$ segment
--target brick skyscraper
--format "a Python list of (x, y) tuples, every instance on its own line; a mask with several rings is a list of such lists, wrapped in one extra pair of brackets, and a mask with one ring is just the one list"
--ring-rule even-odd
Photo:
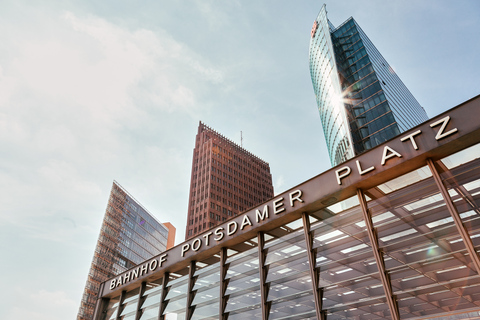
[(186, 240), (230, 218), (247, 209), (273, 197), (273, 187), (269, 164), (257, 157), (204, 124), (200, 121), (198, 129), (193, 156), (187, 224), (185, 238)]

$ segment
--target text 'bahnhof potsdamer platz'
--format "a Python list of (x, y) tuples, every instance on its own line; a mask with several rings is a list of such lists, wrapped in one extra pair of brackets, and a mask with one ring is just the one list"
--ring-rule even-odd
[[(480, 95), (364, 153), (218, 225), (102, 284), (95, 312), (94, 320), (206, 319), (480, 319)], [(292, 171), (302, 163), (292, 165)]]

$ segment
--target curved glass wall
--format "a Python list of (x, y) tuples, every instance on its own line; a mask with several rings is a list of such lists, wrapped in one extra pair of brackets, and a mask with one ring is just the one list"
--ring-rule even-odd
[(328, 22), (325, 4), (315, 21), (310, 42), (310, 52), (309, 59), (311, 77), (325, 137), (330, 158), (332, 165), (338, 164), (354, 156), (352, 146), (347, 120), (346, 111), (342, 101), (343, 97), (338, 74), (333, 46), (330, 34), (330, 26)]
[(310, 72), (331, 162), (335, 166), (394, 137), (412, 127), (428, 119), (426, 113), (393, 70), (354, 20), (350, 18), (336, 29), (328, 20), (325, 4), (314, 23), (310, 45)]

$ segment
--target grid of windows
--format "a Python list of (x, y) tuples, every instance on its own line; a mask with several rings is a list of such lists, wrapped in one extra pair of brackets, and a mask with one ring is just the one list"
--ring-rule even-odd
[(186, 232), (186, 239), (191, 238), (207, 229), (228, 219), (249, 208), (265, 201), (273, 196), (273, 187), (269, 164), (255, 156), (202, 123), (200, 121), (193, 156), (192, 170)]
[[(169, 230), (154, 218), (150, 213), (116, 182), (114, 181), (91, 266), (78, 315), (78, 319), (83, 320), (93, 319), (93, 313), (100, 283), (140, 263), (145, 260), (166, 250)], [(130, 307), (123, 311), (122, 315), (129, 313)]]
[[(357, 192), (355, 196), (341, 199), (329, 205), (302, 213), (300, 220), (296, 214), (279, 227), (266, 228), (253, 238), (233, 242), (227, 247), (217, 248), (215, 253), (198, 261), (193, 256), (187, 268), (181, 260), (177, 271), (174, 265), (153, 281), (144, 282), (125, 291), (119, 289), (101, 304), (98, 320), (129, 319), (316, 319), (321, 318), (334, 319), (476, 319), (480, 314), (480, 266), (473, 262), (472, 256), (479, 262), (480, 240), (480, 143), (458, 152), (433, 161), (429, 159), (419, 163), (420, 167)], [(457, 213), (461, 223), (454, 222)]]
[(332, 165), (336, 165), (384, 142), (428, 119), (426, 113), (354, 20), (350, 18), (337, 28), (329, 23), (325, 4), (316, 19), (310, 44), (310, 72)]
[(342, 162), (354, 156), (351, 138), (349, 133), (347, 113), (342, 103), (340, 81), (334, 54), (334, 49), (330, 33), (332, 27), (328, 20), (325, 6), (323, 6), (315, 22), (310, 45), (309, 64), (311, 77), (321, 121), (328, 150), (332, 165)]

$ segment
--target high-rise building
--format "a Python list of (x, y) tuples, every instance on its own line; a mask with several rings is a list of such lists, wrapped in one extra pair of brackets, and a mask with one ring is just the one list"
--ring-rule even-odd
[(269, 164), (200, 122), (196, 139), (193, 155), (190, 190), (185, 239), (188, 239), (224, 221), (253, 206), (273, 197), (273, 187)]
[[(239, 320), (320, 319), (327, 320), (478, 320), (480, 316), (480, 121), (480, 95), (346, 162), (341, 166), (318, 175), (242, 213), (103, 283), (93, 320), (135, 319), (142, 320)], [(375, 169), (361, 175), (356, 162), (371, 164)], [(384, 150), (395, 150), (382, 162)]]
[(352, 17), (336, 28), (327, 18), (326, 6), (324, 4), (312, 26), (309, 53), (310, 73), (329, 154), (332, 165), (336, 165), (384, 142), (428, 119), (426, 113), (387, 62), (382, 56)]
[(154, 217), (124, 189), (115, 181), (114, 181), (91, 265), (78, 314), (77, 320), (92, 320), (100, 283), (123, 272), (136, 265), (174, 246), (175, 228), (169, 223), (162, 224)]

